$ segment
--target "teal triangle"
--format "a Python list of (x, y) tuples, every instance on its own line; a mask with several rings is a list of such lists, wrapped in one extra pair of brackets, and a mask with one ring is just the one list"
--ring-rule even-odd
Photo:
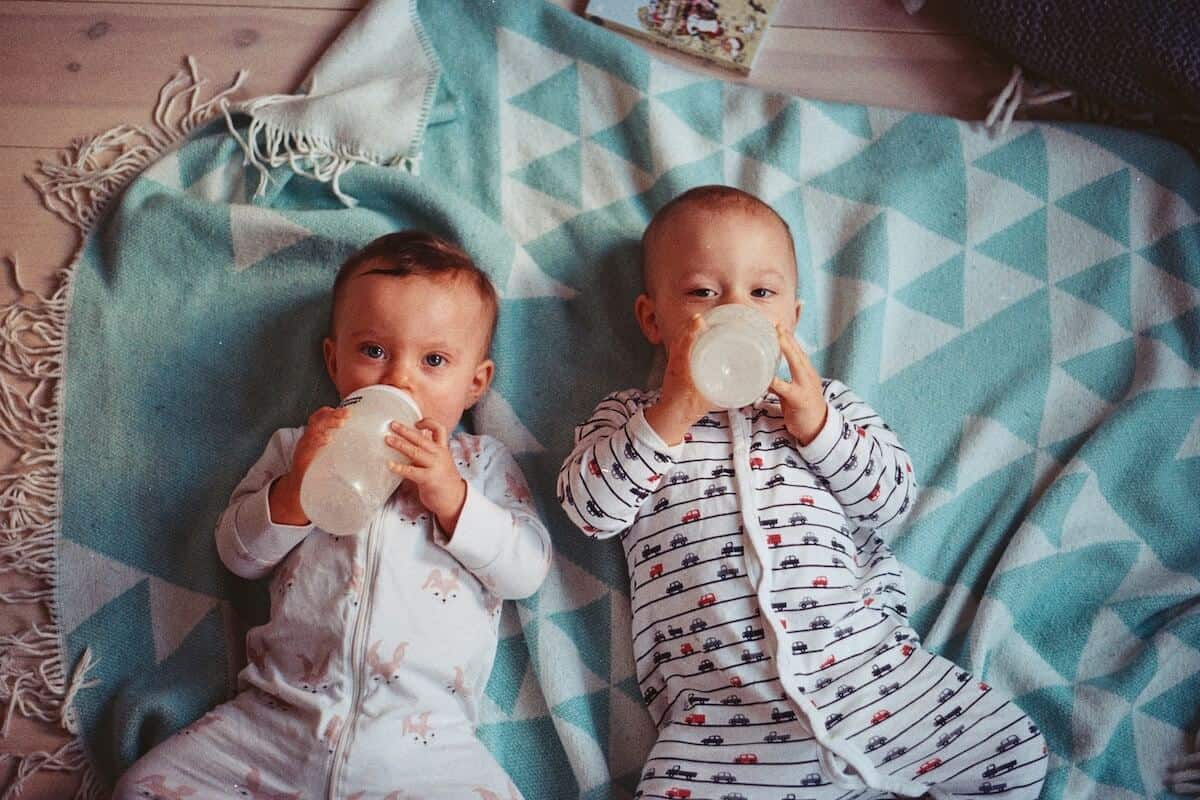
[(1075, 750), (1072, 740), (1074, 701), (1074, 687), (1063, 685), (1051, 685), (1014, 697), (1015, 704), (1025, 712), (1039, 728), (1046, 740), (1048, 749), (1065, 759), (1069, 759)]
[(1060, 463), (1065, 465), (1074, 457), (1092, 435), (1092, 431), (1088, 430), (1076, 435), (1059, 440), (1046, 446), (1045, 450), (1055, 457)]
[(697, 132), (715, 142), (722, 142), (723, 138), (724, 103), (723, 96), (724, 82), (715, 80), (709, 80), (696, 83), (655, 96), (657, 100), (665, 104), (683, 121)]
[(845, 243), (839, 251), (822, 266), (825, 271), (841, 277), (871, 282), (885, 289), (888, 284), (889, 257), (886, 214), (879, 213), (867, 223)]
[(1158, 183), (1181, 197), (1194, 210), (1200, 213), (1200, 171), (1193, 168), (1182, 168), (1181, 165), (1192, 163), (1191, 156), (1182, 146), (1156, 136), (1148, 136), (1140, 132), (1124, 130), (1114, 126), (1086, 124), (1068, 124), (1063, 126), (1073, 134), (1096, 143), (1128, 162)]
[(1110, 403), (1116, 403), (1124, 397), (1132, 382), (1135, 363), (1136, 350), (1134, 340), (1129, 338), (1080, 355), (1060, 364), (1060, 367), (1085, 386)]
[(896, 292), (896, 298), (914, 309), (954, 326), (961, 327), (963, 323), (963, 286), (964, 256), (959, 253)]
[(1164, 343), (1183, 359), (1194, 369), (1200, 369), (1200, 307), (1194, 307), (1182, 315), (1145, 331), (1145, 335)]
[(873, 134), (868, 113), (867, 106), (815, 100), (808, 100), (811, 104), (832, 121), (848, 132), (858, 137), (868, 140), (872, 138)]
[(1124, 245), (1129, 246), (1130, 202), (1130, 172), (1126, 167), (1085, 186), (1057, 200), (1055, 204)]
[(1020, 270), (1040, 280), (1047, 280), (1048, 249), (1047, 244), (1047, 213), (1043, 207), (990, 237), (975, 248), (980, 252), (1002, 263)]
[(497, 647), (492, 670), (485, 691), (488, 697), (507, 713), (513, 714), (529, 664), (529, 651), (522, 633), (499, 640)]
[(1124, 641), (1105, 642), (1107, 648), (1136, 654), (1120, 668), (1110, 673), (1087, 680), (1087, 684), (1101, 688), (1121, 698), (1132, 705), (1153, 679), (1158, 666), (1158, 660), (1154, 646), (1148, 643), (1150, 636), (1145, 643), (1131, 636)]
[(1135, 740), (1132, 713), (1123, 718), (1114, 731), (1103, 753), (1078, 764), (1078, 768), (1099, 783), (1121, 787), (1137, 795), (1145, 796), (1145, 788), (1142, 782), (1138, 759), (1130, 756), (1138, 752), (1137, 744)]
[(1040, 796), (1046, 800), (1070, 800), (1065, 793), (1071, 773), (1071, 767), (1068, 763), (1066, 766), (1048, 769)]
[(592, 135), (591, 140), (647, 172), (653, 172), (655, 163), (652, 146), (653, 138), (650, 134), (650, 127), (648, 101), (643, 99), (636, 104), (622, 121), (615, 125)]
[(1077, 472), (1058, 477), (1037, 501), (1029, 516), (1030, 521), (1038, 525), (1050, 541), (1057, 546), (1061, 546), (1063, 526), (1071, 508), (1087, 480), (1087, 473)]
[(555, 152), (536, 160), (513, 172), (511, 176), (542, 192), (577, 208), (580, 204), (581, 192), (581, 174), (582, 168), (581, 147), (578, 141)]
[[(1094, 609), (1105, 601), (1122, 582), (1137, 558), (1139, 545), (1131, 542), (1111, 542), (1082, 548), (1067, 554), (1057, 554), (992, 576), (985, 594), (1005, 603), (1014, 621), (1012, 628), (1066, 680), (1073, 680), (1093, 623)], [(1057, 602), (1049, 603), (1042, 601), (1047, 587), (1053, 587)], [(1088, 564), (1087, 570), (1079, 570), (1078, 564)]]
[(1136, 709), (1182, 730), (1187, 730), (1195, 726), (1197, 705), (1196, 698), (1200, 697), (1200, 672), (1195, 672), (1174, 686), (1140, 706)]
[(556, 705), (553, 709), (554, 715), (569, 722), (592, 736), (607, 758), (609, 750), (610, 740), (610, 700), (609, 689), (605, 688), (589, 694), (577, 696)]
[(579, 656), (586, 666), (602, 679), (608, 680), (610, 672), (610, 659), (611, 597), (607, 591), (601, 598), (587, 605), (576, 609), (557, 612), (549, 615), (549, 619), (566, 633), (574, 643)]
[(801, 131), (800, 108), (798, 103), (794, 101), (788, 103), (777, 115), (764, 126), (749, 134), (733, 145), (733, 149), (749, 157), (773, 166), (796, 180), (800, 179), (801, 162), (797, 155), (799, 151)]
[(573, 134), (579, 135), (579, 114), (578, 77), (576, 65), (572, 64), (517, 96), (509, 98), (508, 102), (545, 120)]
[(643, 703), (643, 696), (638, 682), (636, 676), (631, 676), (616, 684), (616, 688), (620, 690), (639, 703)]
[(1139, 252), (1146, 260), (1200, 290), (1200, 222), (1178, 229), (1162, 237), (1152, 245)]
[(974, 161), (973, 165), (978, 168), (1016, 184), (1038, 198), (1046, 200), (1048, 196), (1048, 161), (1044, 139), (1040, 131), (1034, 129)]
[(854, 158), (813, 179), (812, 185), (824, 191), (860, 202), (892, 207), (924, 227), (960, 243), (966, 239), (966, 175), (957, 122), (949, 118), (914, 114), (900, 121)]
[(1111, 604), (1109, 608), (1118, 615), (1127, 627), (1141, 639), (1148, 641), (1158, 632), (1168, 627), (1180, 614), (1193, 598), (1188, 595), (1164, 595), (1138, 598)]
[(526, 720), (479, 724), (475, 732), (477, 737), (489, 750), (511, 778), (526, 800), (561, 800), (565, 797), (577, 797), (579, 786), (552, 717), (545, 716)]
[(581, 800), (612, 800), (614, 796), (614, 787), (612, 781), (606, 781), (581, 794)]
[(1130, 279), (1131, 255), (1125, 253), (1099, 263), (1056, 284), (1061, 289), (1104, 310), (1125, 329), (1131, 329)]

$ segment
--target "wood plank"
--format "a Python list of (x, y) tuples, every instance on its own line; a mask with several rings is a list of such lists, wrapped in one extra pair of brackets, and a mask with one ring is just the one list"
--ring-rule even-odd
[(0, 145), (59, 146), (77, 136), (96, 132), (124, 122), (148, 123), (159, 87), (182, 66), (184, 56), (191, 53), (214, 91), (227, 85), (241, 66), (250, 72), (239, 98), (293, 90), (355, 12), (351, 10), (329, 10), (232, 8), (215, 14), (210, 7), (114, 3), (26, 2), (8, 0), (0, 3), (0, 114)]

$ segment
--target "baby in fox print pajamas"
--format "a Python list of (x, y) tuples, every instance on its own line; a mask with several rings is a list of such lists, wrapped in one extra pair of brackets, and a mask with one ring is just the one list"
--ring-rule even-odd
[[(657, 212), (642, 240), (644, 292), (635, 303), (638, 322), (651, 343), (666, 346), (667, 360), (661, 391), (619, 391), (606, 397), (576, 430), (576, 444), (560, 471), (557, 494), (567, 514), (591, 537), (619, 537), (629, 569), (634, 659), (643, 695), (659, 733), (634, 797), (755, 800), (911, 797), (1038, 797), (1046, 770), (1046, 747), (1038, 728), (1008, 697), (922, 646), (909, 624), (900, 566), (887, 544), (916, 499), (911, 461), (893, 432), (868, 405), (840, 382), (820, 379), (792, 334), (799, 317), (794, 246), (786, 222), (758, 198), (730, 187), (708, 186), (686, 191)], [(765, 395), (743, 409), (715, 410), (693, 385), (688, 364), (691, 346), (703, 329), (703, 311), (729, 302), (754, 307), (774, 323), (792, 378), (774, 380)]]
[(234, 491), (215, 533), (219, 556), (230, 570), (246, 578), (270, 577), (271, 619), (246, 635), (247, 665), (239, 675), (239, 694), (141, 757), (119, 781), (114, 797), (201, 800), (208, 798), (387, 800), (486, 798), (520, 800), (520, 793), (474, 734), (477, 707), (492, 668), (502, 601), (533, 595), (549, 570), (551, 547), (519, 468), (501, 443), (489, 437), (450, 432), (488, 386), (494, 367), (487, 355), (498, 304), (490, 283), (460, 248), (429, 234), (410, 232), (382, 236), (346, 261), (335, 280), (330, 337), (324, 343), (326, 367), (341, 397), (369, 384), (389, 384), (410, 392), (426, 416), (413, 429), (395, 426), (387, 442), (411, 462), (391, 466), (404, 482), (371, 522), (356, 535), (337, 537), (314, 526), (299, 507), (298, 490), (304, 470), (345, 416), (344, 409), (320, 408), (303, 428), (279, 429)]

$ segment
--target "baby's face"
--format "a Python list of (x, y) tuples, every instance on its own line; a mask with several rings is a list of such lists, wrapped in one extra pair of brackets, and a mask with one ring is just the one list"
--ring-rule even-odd
[(439, 277), (412, 275), (404, 277), (382, 274), (351, 275), (340, 296), (333, 335), (323, 343), (327, 370), (341, 398), (367, 385), (386, 383), (411, 393), (425, 417), (434, 418), (452, 432), (465, 410), (473, 405), (488, 386), (494, 367), (484, 351), (490, 323), (489, 309), (471, 285), (455, 276)]
[(771, 214), (734, 211), (716, 212), (701, 210), (679, 214), (656, 232), (653, 241), (647, 243), (646, 294), (640, 298), (636, 309), (641, 327), (652, 344), (665, 343), (668, 347), (686, 328), (694, 314), (703, 313), (715, 306), (734, 303), (751, 306), (788, 330), (794, 329), (799, 317), (795, 263), (789, 233)]

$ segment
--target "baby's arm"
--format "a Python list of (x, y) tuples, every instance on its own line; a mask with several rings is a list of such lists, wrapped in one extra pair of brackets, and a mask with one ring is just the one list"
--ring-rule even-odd
[(837, 381), (822, 381), (828, 413), (824, 425), (808, 445), (798, 445), (799, 451), (814, 473), (828, 481), (829, 488), (852, 521), (859, 526), (879, 530), (897, 528), (907, 515), (915, 498), (915, 480), (910, 458), (893, 431), (885, 425), (876, 412), (843, 384)]
[(292, 525), (272, 520), (269, 496), (272, 485), (291, 471), (292, 455), (300, 436), (299, 429), (280, 429), (272, 436), (264, 452), (233, 491), (229, 504), (220, 517), (215, 534), (218, 553), (225, 566), (239, 576), (252, 579), (266, 576), (312, 529), (312, 524)]
[(575, 430), (576, 445), (560, 469), (557, 484), (558, 499), (571, 520), (585, 532), (598, 538), (607, 538), (622, 532), (631, 526), (642, 504), (656, 486), (672, 456), (679, 454), (683, 444), (669, 447), (647, 421), (643, 409), (649, 404), (646, 396), (635, 390), (611, 394), (600, 402), (590, 418)]
[(493, 594), (504, 599), (522, 599), (537, 591), (549, 570), (552, 551), (550, 537), (532, 505), (532, 497), (519, 467), (504, 446), (490, 437), (480, 438), (482, 448), (478, 457), (483, 463), (479, 479), (468, 483), (465, 498), (452, 537), (439, 529), (435, 540), (477, 577)]

